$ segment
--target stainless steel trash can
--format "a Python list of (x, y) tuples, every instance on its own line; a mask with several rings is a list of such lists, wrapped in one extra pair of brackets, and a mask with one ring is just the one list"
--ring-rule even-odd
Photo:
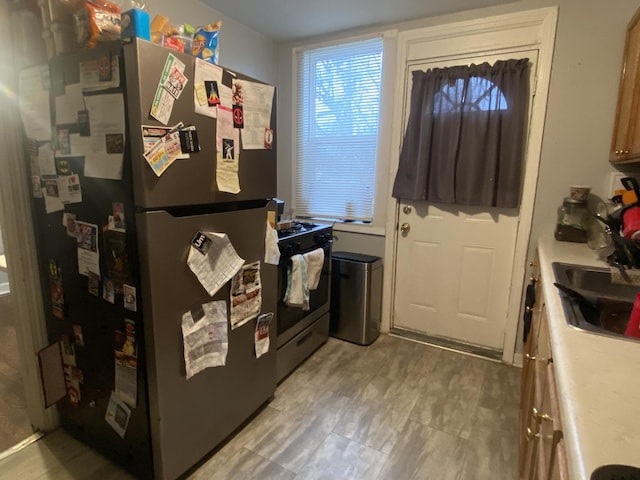
[(362, 345), (370, 345), (379, 335), (381, 316), (382, 288), (382, 258), (373, 256), (343, 252), (334, 252), (332, 256), (332, 279), (331, 298), (330, 335), (337, 338)]

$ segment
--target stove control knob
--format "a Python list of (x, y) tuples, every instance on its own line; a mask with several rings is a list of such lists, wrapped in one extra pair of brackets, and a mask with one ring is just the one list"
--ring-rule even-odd
[(293, 255), (294, 253), (294, 248), (292, 244), (286, 244), (284, 248), (284, 255), (289, 256)]
[(301, 244), (298, 242), (297, 242), (293, 244), (293, 253), (297, 253), (300, 252), (301, 248)]

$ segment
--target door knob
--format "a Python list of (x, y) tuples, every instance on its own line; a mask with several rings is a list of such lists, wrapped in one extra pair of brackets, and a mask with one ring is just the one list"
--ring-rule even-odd
[(403, 223), (400, 228), (401, 232), (401, 233), (406, 235), (410, 230), (411, 228), (409, 224), (407, 223)]
[(403, 212), (406, 214), (410, 214), (412, 210), (411, 206), (407, 205), (406, 204), (403, 208)]

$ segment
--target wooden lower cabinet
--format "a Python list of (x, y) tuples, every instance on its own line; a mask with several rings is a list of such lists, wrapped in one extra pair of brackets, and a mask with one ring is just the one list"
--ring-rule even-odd
[[(524, 362), (522, 374), (520, 413), (520, 448), (519, 475), (521, 480), (568, 480), (566, 457), (557, 393), (553, 360), (549, 339), (548, 326), (544, 298), (541, 294), (541, 283), (538, 277), (536, 284), (536, 302), (534, 306), (530, 332), (524, 347)], [(537, 278), (532, 274), (532, 279)]]

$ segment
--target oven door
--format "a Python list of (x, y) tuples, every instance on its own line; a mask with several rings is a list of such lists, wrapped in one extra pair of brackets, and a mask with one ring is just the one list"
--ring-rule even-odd
[(298, 252), (303, 254), (318, 248), (324, 248), (324, 261), (318, 286), (315, 290), (309, 290), (309, 311), (301, 308), (287, 306), (283, 300), (286, 292), (287, 278), (287, 268), (291, 263), (291, 256), (282, 255), (278, 268), (278, 287), (277, 328), (277, 343), (279, 348), (300, 332), (313, 323), (323, 315), (329, 312), (330, 306), (331, 260), (331, 242), (322, 246), (318, 246)]

